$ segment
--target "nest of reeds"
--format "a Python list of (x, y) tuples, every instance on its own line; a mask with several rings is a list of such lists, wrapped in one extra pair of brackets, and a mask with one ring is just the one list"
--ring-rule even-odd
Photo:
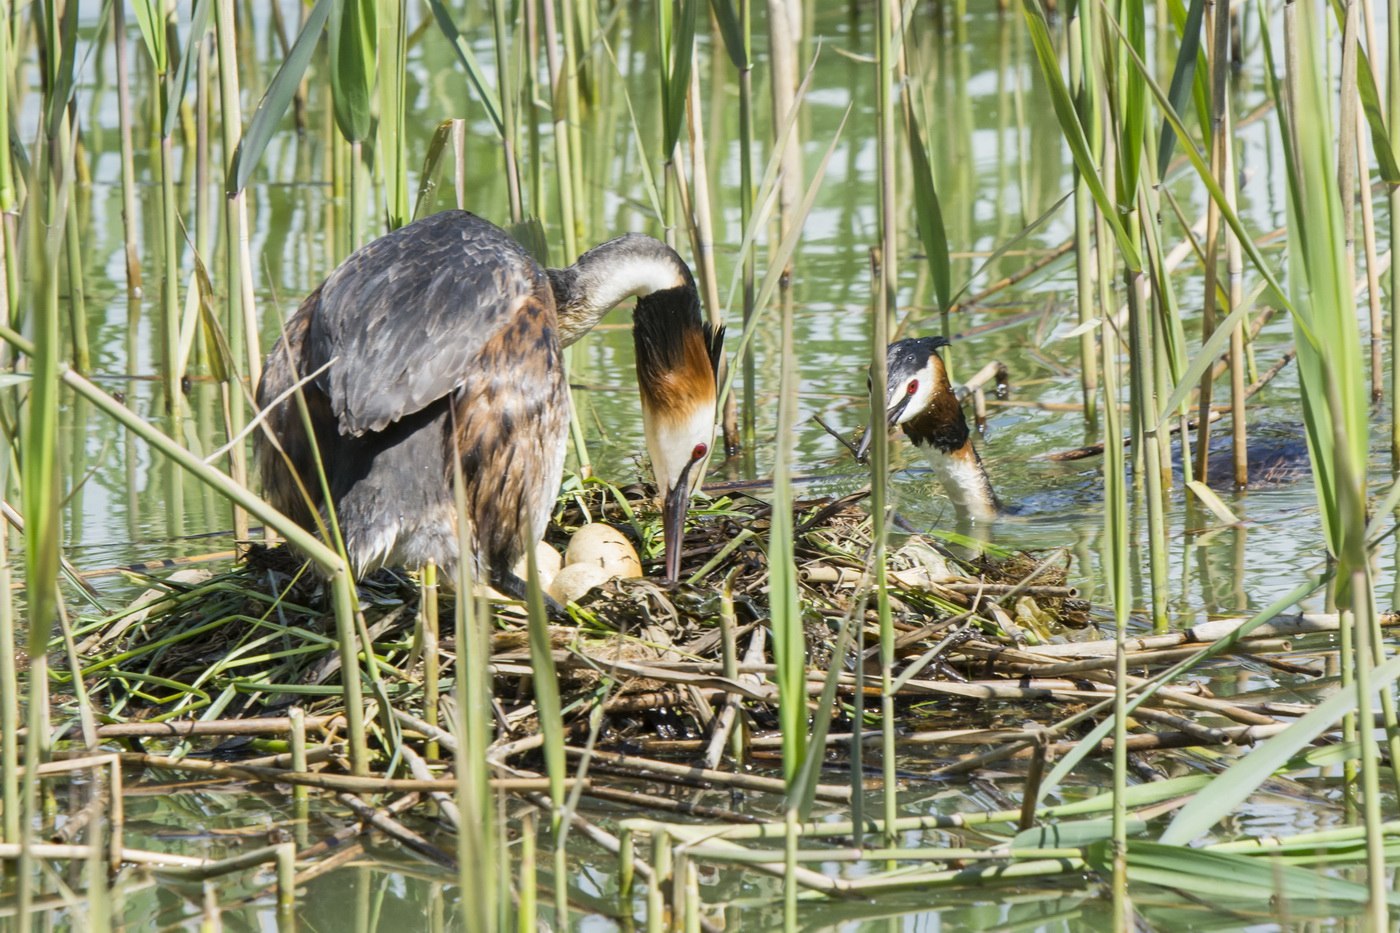
[[(767, 549), (771, 510), (766, 502), (737, 495), (715, 500), (688, 532), (682, 583), (667, 587), (650, 578), (617, 579), (595, 588), (570, 609), (572, 623), (551, 627), (563, 702), (581, 726), (599, 704), (606, 714), (600, 744), (623, 746), (642, 738), (696, 738), (713, 729), (714, 710), (731, 696), (734, 678), (748, 686), (738, 694), (758, 729), (771, 722), (776, 699), (771, 682)], [(251, 547), (243, 563), (220, 575), (187, 570), (157, 584), (126, 611), (87, 631), (81, 650), (95, 699), (131, 718), (161, 717), (224, 697), (225, 715), (268, 715), (295, 703), (314, 713), (337, 712), (340, 663), (325, 584), (299, 558), (285, 548)], [(987, 675), (986, 666), (961, 650), (970, 640), (1007, 646), (1056, 640), (1065, 626), (1083, 626), (1089, 607), (1066, 585), (1064, 559), (986, 550), (970, 555), (929, 536), (900, 534), (890, 540), (888, 570), (891, 614), (901, 666), (921, 658), (922, 673), (910, 678), (909, 699), (927, 703), (929, 682), (959, 682)], [(841, 498), (813, 498), (795, 504), (794, 523), (809, 670), (815, 679), (838, 667), (843, 696), (851, 694), (857, 673), (875, 677), (877, 662), (868, 646), (878, 642), (879, 616), (873, 594), (871, 519), (858, 493)], [(383, 571), (360, 583), (358, 600), (394, 708), (422, 715), (425, 638), (418, 580), (406, 574)], [(558, 545), (587, 521), (608, 521), (634, 538), (643, 554), (654, 535), (653, 503), (640, 487), (623, 490), (601, 484), (580, 486), (563, 501), (547, 538)], [(531, 667), (523, 608), (497, 602), (492, 654), (497, 692), (513, 730), (530, 729)], [(440, 597), (438, 645), (444, 682), (454, 677), (453, 595)]]

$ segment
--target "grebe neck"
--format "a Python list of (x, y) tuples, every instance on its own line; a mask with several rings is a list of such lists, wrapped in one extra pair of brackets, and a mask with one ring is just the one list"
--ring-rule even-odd
[(584, 253), (571, 267), (547, 270), (555, 298), (561, 346), (570, 346), (595, 326), (608, 311), (629, 297), (643, 298), (663, 292), (695, 293), (694, 281), (687, 266), (676, 252), (659, 240), (640, 234), (629, 234), (604, 243)]

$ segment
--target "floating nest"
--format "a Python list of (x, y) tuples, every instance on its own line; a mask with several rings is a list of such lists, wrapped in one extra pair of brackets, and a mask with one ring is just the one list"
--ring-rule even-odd
[[(773, 805), (793, 790), (782, 774), (784, 739), (769, 614), (769, 505), (737, 494), (713, 501), (687, 537), (683, 583), (669, 588), (647, 579), (613, 580), (569, 607), (570, 620), (548, 629), (563, 715), (566, 787), (544, 776), (546, 735), (536, 704), (538, 670), (522, 608), (496, 600), (490, 613), (492, 693), (488, 724), (461, 716), (452, 701), (458, 671), (458, 613), (450, 593), (436, 599), (440, 631), (433, 631), (415, 579), (384, 572), (360, 584), (361, 638), (374, 646), (373, 664), (365, 657), (368, 757), (358, 769), (348, 754), (339, 655), (326, 587), (294, 554), (254, 547), (239, 566), (219, 576), (188, 568), (156, 583), (126, 611), (81, 626), (77, 654), (99, 723), (71, 727), (72, 755), (89, 755), (87, 744), (118, 743), (123, 769), (142, 769), (151, 787), (230, 781), (338, 792), (340, 823), (319, 842), (296, 852), (308, 878), (357, 850), (350, 839), (373, 826), (457, 879), (457, 844), (399, 823), (413, 813), (418, 827), (474, 832), (450, 805), (459, 736), (471, 736), (468, 720), (493, 731), (482, 771), (462, 776), (527, 805), (519, 814), (554, 807), (549, 794), (579, 794), (569, 819), (620, 861), (620, 874), (663, 884), (629, 841), (636, 832), (675, 845), (729, 830), (778, 834)], [(1245, 618), (1203, 621), (1177, 632), (1105, 638), (1075, 629), (1089, 621), (1089, 608), (1065, 583), (1065, 554), (1009, 554), (902, 532), (889, 541), (887, 616), (873, 597), (871, 520), (857, 495), (798, 502), (793, 517), (809, 698), (803, 739), (826, 769), (845, 776), (804, 785), (812, 800), (842, 808), (892, 774), (901, 786), (971, 775), (991, 794), (999, 777), (1021, 774), (1024, 800), (1037, 799), (1048, 762), (1073, 754), (1107, 755), (1120, 647), (1131, 690), (1172, 669), (1124, 724), (1129, 769), (1138, 782), (1155, 785), (1144, 807), (1197, 790), (1208, 775), (1316, 707), (1262, 691), (1217, 697), (1195, 675), (1220, 660), (1311, 682), (1327, 676), (1317, 657), (1339, 630), (1335, 613), (1276, 619), (1245, 633)], [(652, 501), (641, 492), (585, 483), (562, 499), (550, 537), (556, 544), (586, 521), (607, 521), (632, 534), (643, 556), (657, 551)], [(805, 870), (796, 883), (816, 891), (869, 896), (875, 889), (904, 890), (912, 876), (904, 869), (854, 881)], [(942, 852), (958, 816), (914, 817)], [(1007, 798), (985, 821), (1025, 826), (1025, 808)], [(893, 627), (890, 703), (885, 702), (880, 632)], [(882, 738), (852, 773), (848, 752), (862, 736)], [(787, 878), (782, 857), (766, 857), (745, 867)], [(803, 846), (825, 847), (824, 822), (817, 820)], [(962, 883), (961, 865), (947, 863), (941, 883)], [(869, 721), (891, 710), (893, 735)], [(1319, 741), (1342, 742), (1340, 724)], [(869, 768), (888, 749), (899, 759)]]
[[(603, 707), (600, 747), (629, 747), (639, 740), (697, 740), (714, 732), (715, 709), (736, 697), (758, 731), (775, 722), (767, 550), (772, 508), (764, 502), (737, 494), (714, 500), (687, 534), (682, 583), (668, 587), (648, 578), (616, 579), (595, 588), (570, 608), (571, 622), (550, 627), (563, 700), (577, 728), (588, 729), (589, 713)], [(187, 716), (218, 702), (224, 717), (278, 715), (294, 704), (328, 715), (339, 710), (340, 663), (327, 587), (305, 562), (284, 547), (251, 546), (243, 563), (221, 575), (190, 569), (158, 581), (128, 609), (85, 628), (79, 650), (94, 702), (127, 720)], [(963, 683), (989, 675), (985, 658), (965, 652), (970, 643), (1007, 646), (1056, 640), (1088, 620), (1088, 605), (1064, 584), (1066, 559), (983, 549), (974, 553), (927, 536), (898, 533), (889, 543), (888, 581), (899, 668), (907, 673), (909, 703), (899, 708), (913, 719), (926, 719), (930, 683)], [(858, 675), (878, 678), (879, 613), (873, 593), (871, 519), (859, 494), (797, 502), (793, 517), (808, 666), (815, 685), (836, 667), (841, 696), (853, 696)], [(420, 583), (408, 575), (383, 570), (359, 584), (359, 605), (383, 680), (384, 701), (422, 717), (430, 633), (424, 633)], [(625, 532), (645, 555), (660, 541), (653, 500), (641, 489), (584, 483), (563, 498), (546, 540), (562, 549), (573, 530), (590, 521), (606, 521)], [(492, 656), (497, 696), (512, 732), (533, 730), (530, 657), (525, 612), (518, 605), (495, 601)], [(439, 601), (438, 655), (444, 684), (454, 676), (454, 595), (444, 592)]]

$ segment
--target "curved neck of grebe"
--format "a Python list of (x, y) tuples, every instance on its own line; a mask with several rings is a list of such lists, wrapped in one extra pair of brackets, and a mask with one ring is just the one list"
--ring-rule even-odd
[(640, 234), (629, 234), (604, 243), (586, 252), (569, 268), (547, 270), (555, 298), (561, 345), (569, 346), (593, 328), (606, 313), (628, 297), (644, 297), (658, 292), (681, 288), (694, 290), (694, 282), (687, 266), (675, 251), (659, 240)]
[(986, 522), (994, 521), (1002, 513), (1003, 509), (984, 466), (969, 438), (959, 447), (952, 450), (942, 450), (935, 446), (924, 447), (930, 466), (943, 485), (948, 497), (960, 514), (977, 521)]

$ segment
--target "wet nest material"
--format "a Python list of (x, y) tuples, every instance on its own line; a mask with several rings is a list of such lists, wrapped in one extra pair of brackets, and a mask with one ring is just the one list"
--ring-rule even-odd
[[(713, 501), (688, 532), (682, 584), (666, 587), (652, 578), (616, 579), (595, 588), (570, 609), (572, 623), (552, 627), (565, 705), (574, 705), (580, 722), (598, 702), (607, 710), (606, 740), (624, 744), (637, 736), (700, 737), (708, 731), (727, 670), (765, 684), (745, 691), (758, 727), (770, 721), (767, 668), (772, 662), (768, 607), (767, 539), (771, 517), (767, 503), (738, 495)], [(164, 718), (181, 709), (193, 714), (227, 692), (224, 715), (267, 716), (295, 702), (313, 711), (336, 709), (340, 664), (326, 586), (287, 548), (253, 546), (242, 564), (221, 575), (187, 569), (155, 584), (128, 609), (82, 630), (79, 648), (94, 701), (121, 718)], [(965, 681), (976, 675), (963, 648), (969, 641), (1008, 646), (1061, 639), (1070, 626), (1084, 626), (1089, 607), (1065, 584), (1065, 557), (984, 552), (971, 557), (932, 537), (898, 534), (890, 543), (889, 582), (901, 667), (942, 644), (941, 655), (923, 660), (923, 680)], [(877, 644), (879, 618), (870, 588), (871, 521), (859, 494), (798, 502), (794, 518), (809, 667), (819, 677), (835, 665), (851, 677), (859, 666), (875, 677), (874, 658), (859, 659), (853, 647), (835, 656), (841, 630), (860, 624), (866, 645)], [(395, 705), (421, 715), (424, 637), (418, 580), (408, 575), (381, 571), (359, 585), (361, 610)], [(607, 521), (631, 537), (642, 554), (654, 549), (653, 505), (640, 489), (622, 491), (601, 484), (585, 486), (563, 501), (547, 539), (562, 551), (572, 531), (588, 521)], [(496, 602), (493, 654), (498, 696), (528, 704), (529, 653), (523, 609)], [(453, 595), (440, 598), (440, 647), (444, 685), (453, 678)]]
[[(588, 773), (628, 776), (650, 790), (665, 784), (781, 793), (778, 700), (768, 605), (767, 533), (771, 515), (766, 503), (734, 493), (702, 510), (688, 536), (682, 583), (668, 588), (651, 579), (616, 580), (591, 590), (550, 633), (565, 717), (567, 753), (588, 760)], [(309, 770), (290, 779), (343, 791), (358, 789), (345, 758), (339, 659), (325, 585), (286, 549), (253, 548), (243, 563), (221, 576), (187, 569), (155, 584), (128, 609), (80, 628), (78, 650), (102, 738), (140, 742), (125, 756), (142, 765), (172, 765), (149, 751), (151, 739), (184, 742), (180, 767), (284, 784), (291, 774), (288, 756), (248, 757), (267, 748), (250, 737), (287, 735), (294, 705), (305, 712), (310, 741)], [(901, 775), (928, 780), (1067, 751), (1104, 717), (1114, 690), (1114, 641), (1093, 628), (1090, 608), (1065, 582), (1066, 554), (967, 553), (928, 535), (899, 533), (889, 542), (888, 579), (896, 655), (891, 671)], [(878, 610), (870, 590), (871, 520), (859, 495), (800, 502), (793, 514), (806, 645), (808, 713), (822, 723), (844, 783), (818, 784), (817, 799), (849, 800), (854, 788), (843, 758), (857, 723), (870, 724), (881, 708)], [(359, 586), (364, 629), (375, 648), (377, 677), (368, 690), (378, 785), (389, 790), (411, 766), (418, 781), (451, 776), (457, 648), (452, 595), (439, 597), (440, 632), (425, 631), (417, 580), (381, 572)], [(1194, 683), (1161, 687), (1136, 713), (1129, 739), (1140, 774), (1153, 774), (1152, 751), (1196, 746), (1242, 746), (1280, 730), (1307, 707), (1222, 700)], [(537, 779), (543, 769), (526, 615), (517, 604), (493, 602), (494, 741), (487, 755), (498, 781)], [(556, 545), (586, 521), (609, 521), (633, 536), (644, 556), (659, 550), (654, 504), (640, 492), (584, 483), (562, 500), (549, 536)], [(1242, 619), (1130, 639), (1127, 656), (1133, 685), (1233, 633)], [(1289, 637), (1335, 628), (1335, 620), (1298, 618), (1284, 628), (1262, 628), (1228, 654), (1309, 679), (1323, 672), (1295, 662)], [(621, 787), (612, 779), (586, 783), (585, 796), (692, 813), (695, 803)], [(817, 697), (834, 696), (827, 718)], [(430, 712), (424, 696), (443, 697)]]

